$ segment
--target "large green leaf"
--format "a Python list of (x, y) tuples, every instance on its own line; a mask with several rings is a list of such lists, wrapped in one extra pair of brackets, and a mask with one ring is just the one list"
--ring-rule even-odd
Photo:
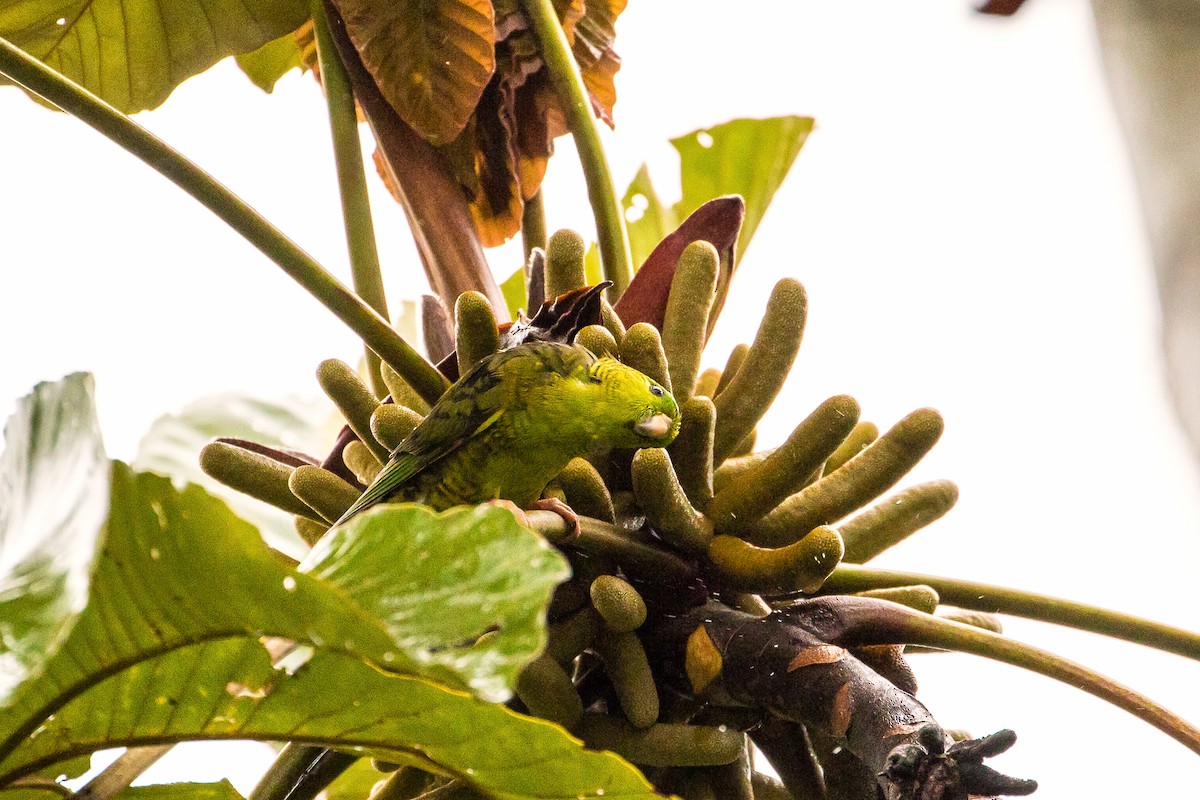
[(272, 546), (298, 558), (304, 555), (308, 548), (296, 533), (291, 515), (230, 488), (211, 478), (199, 468), (199, 451), (214, 438), (227, 437), (247, 439), (272, 448), (319, 454), (336, 431), (329, 430), (333, 409), (328, 403), (304, 401), (296, 398), (276, 402), (234, 393), (227, 393), (199, 399), (175, 414), (167, 414), (156, 420), (142, 439), (132, 464), (138, 471), (151, 471), (172, 477), (178, 486), (191, 481), (222, 499), (241, 517), (254, 524)]
[[(194, 644), (275, 636), (327, 650), (350, 653), (385, 670), (425, 675), (450, 686), (481, 687), (491, 698), (506, 697), (515, 672), (536, 655), (543, 641), (542, 616), (549, 589), (508, 596), (488, 595), (520, 580), (544, 586), (563, 576), (562, 561), (499, 507), (448, 514), (448, 518), (478, 523), (484, 562), (460, 529), (439, 537), (443, 518), (426, 512), (416, 524), (410, 507), (382, 508), (341, 532), (314, 559), (314, 566), (330, 575), (336, 585), (285, 566), (248, 524), (234, 516), (225, 505), (194, 485), (177, 491), (167, 479), (113, 462), (111, 510), (102, 551), (96, 561), (88, 604), (58, 652), (37, 677), (23, 684), (0, 711), (0, 754), (27, 737), (66, 704), (108, 678), (131, 669), (141, 674), (162, 655)], [(445, 616), (436, 601), (439, 594), (462, 590), (487, 609), (475, 614), (476, 626), (486, 624), (497, 631), (484, 642), (474, 642), (485, 630)], [(428, 607), (390, 596), (394, 587), (425, 591)], [(164, 682), (190, 683), (194, 675), (155, 673)], [(398, 517), (415, 529), (387, 524)], [(181, 704), (177, 714), (200, 713)], [(521, 602), (543, 602), (540, 608), (525, 608)], [(410, 535), (421, 543), (418, 553), (409, 542)], [(342, 552), (348, 564), (332, 562)], [(419, 574), (433, 565), (433, 577)], [(438, 579), (455, 583), (439, 588)], [(514, 557), (497, 553), (511, 548)]]
[(809, 117), (788, 116), (761, 120), (745, 119), (735, 120), (674, 139), (670, 142), (680, 154), (682, 199), (675, 207), (680, 221), (713, 197), (731, 194), (741, 195), (747, 207), (739, 242), (738, 256), (744, 252), (775, 193), (785, 177), (812, 129), (814, 120)]
[(272, 92), (278, 80), (294, 69), (303, 68), (303, 53), (295, 32), (270, 41), (253, 51), (236, 56), (236, 62), (245, 75), (259, 88), (268, 93)]
[(412, 0), (392, 3), (375, 0), (336, 0), (348, 33), (384, 97), (407, 124), (432, 144), (447, 144), (462, 132), (495, 68), (495, 34), (493, 9), (490, 0)]
[[(527, 304), (527, 294), (525, 272), (524, 268), (519, 268), (499, 285), (505, 300), (510, 318), (514, 320), (518, 318), (518, 314)], [(528, 315), (536, 313), (537, 309), (525, 309)]]
[(104, 452), (94, 407), (92, 378), (79, 372), (58, 382), (40, 384), (21, 401), (5, 428), (6, 447), (0, 459), (0, 708), (22, 681), (38, 672), (58, 647), (87, 601), (89, 575), (98, 537), (108, 510), (108, 460)]
[(417, 678), (385, 674), (355, 657), (331, 652), (319, 653), (293, 672), (273, 667), (265, 649), (254, 640), (234, 639), (189, 646), (123, 670), (72, 701), (0, 763), (0, 783), (69, 754), (113, 745), (170, 741), (201, 735), (205, 738), (288, 740), (344, 747), (395, 760), (415, 760), (455, 776), (495, 798), (575, 800), (582, 798), (658, 798), (639, 772), (614, 754), (589, 751), (558, 727)]
[(623, 196), (622, 201), (625, 212), (633, 262), (638, 267), (643, 264), (655, 247), (672, 231), (676, 229), (686, 216), (663, 204), (657, 194), (651, 180), (647, 166), (642, 164)]
[(322, 792), (322, 800), (368, 800), (375, 785), (389, 777), (391, 773), (375, 769), (375, 759), (359, 759), (352, 764), (328, 786)]
[(68, 0), (10, 0), (0, 6), (0, 35), (127, 113), (158, 107), (184, 79), (202, 72), (226, 56), (247, 53), (299, 27), (309, 16), (309, 3), (302, 0)]
[(485, 699), (506, 700), (521, 669), (541, 652), (545, 645), (544, 614), (554, 588), (571, 575), (565, 559), (537, 535), (518, 524), (511, 512), (489, 505), (454, 508), (438, 514), (419, 504), (382, 505), (358, 516), (321, 539), (299, 569), (347, 593), (361, 607), (385, 624), (393, 641), (405, 645), (407, 654), (427, 670), (439, 665), (467, 678), (471, 688)]
[(131, 787), (121, 792), (118, 796), (119, 800), (243, 800), (243, 796), (226, 780), (212, 783), (173, 783)]
[(80, 777), (89, 771), (91, 764), (91, 755), (83, 755), (63, 761), (59, 761), (22, 778), (18, 785), (3, 787), (3, 792), (0, 796), (4, 800), (60, 800), (69, 789), (66, 785), (67, 781)]
[(762, 217), (813, 127), (813, 118), (789, 116), (758, 120), (740, 119), (705, 129), (701, 129), (671, 140), (681, 159), (681, 200), (672, 206), (665, 206), (656, 193), (645, 165), (639, 170), (623, 197), (629, 228), (633, 260), (636, 265), (642, 264), (659, 241), (676, 228), (697, 208), (716, 197), (733, 194), (742, 195), (746, 205), (745, 217), (738, 242), (737, 257), (744, 253)]

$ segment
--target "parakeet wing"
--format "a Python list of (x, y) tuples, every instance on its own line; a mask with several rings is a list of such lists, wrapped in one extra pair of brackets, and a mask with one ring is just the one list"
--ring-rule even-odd
[(499, 376), (489, 369), (489, 361), (485, 360), (468, 374), (467, 378), (454, 384), (432, 409), (429, 414), (393, 452), (384, 468), (366, 490), (334, 525), (340, 524), (363, 510), (389, 498), (408, 482), (496, 422), (503, 413), (502, 399), (498, 390)]

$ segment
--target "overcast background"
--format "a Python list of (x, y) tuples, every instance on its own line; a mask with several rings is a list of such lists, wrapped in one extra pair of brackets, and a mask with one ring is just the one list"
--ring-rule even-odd
[[(960, 485), (961, 501), (949, 516), (877, 561), (880, 565), (965, 577), (1060, 595), (1199, 629), (1195, 582), (1200, 559), (1200, 477), (1171, 413), (1161, 372), (1153, 281), (1129, 168), (1101, 75), (1088, 6), (1081, 0), (1034, 0), (1011, 21), (976, 17), (965, 0), (770, 3), (670, 2), (633, 2), (619, 22), (618, 131), (606, 139), (620, 189), (646, 159), (666, 200), (678, 180), (667, 138), (736, 117), (812, 114), (818, 123), (742, 264), (708, 357), (718, 366), (735, 343), (749, 340), (773, 281), (787, 274), (803, 280), (811, 297), (807, 336), (792, 379), (760, 430), (760, 444), (775, 444), (823, 398), (852, 393), (882, 429), (924, 404), (942, 410), (947, 434), (908, 482), (950, 477)], [(78, 122), (36, 106), (14, 88), (0, 88), (0, 342), (0, 411), (37, 382), (80, 369), (96, 373), (101, 419), (111, 455), (130, 459), (142, 432), (159, 415), (207, 393), (235, 389), (272, 397), (316, 394), (313, 370), (324, 357), (358, 358), (355, 339), (272, 264), (172, 185)], [(968, 656), (916, 656), (922, 699), (945, 725), (981, 734), (1014, 727), (1020, 742), (994, 766), (1042, 782), (1042, 799), (1191, 794), (1197, 757), (1157, 731), (1069, 687)], [(348, 276), (327, 128), (317, 86), (295, 73), (265, 96), (228, 61), (181, 86), (162, 108), (137, 119), (232, 187), (339, 275)], [(1101, 670), (1200, 723), (1199, 663), (1071, 632), (1013, 620), (1007, 631)], [(416, 297), (425, 287), (401, 212), (375, 182), (372, 191), (390, 298)], [(565, 139), (545, 184), (551, 227), (589, 228), (580, 173)], [(246, 791), (257, 764), (237, 765), (222, 745), (181, 755), (159, 776), (212, 777), (216, 750)], [(498, 278), (520, 263), (518, 247), (493, 251)]]

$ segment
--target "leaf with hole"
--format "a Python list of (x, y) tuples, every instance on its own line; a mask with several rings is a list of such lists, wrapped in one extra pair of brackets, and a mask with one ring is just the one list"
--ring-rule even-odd
[[(167, 479), (112, 462), (110, 510), (102, 549), (95, 562), (88, 603), (58, 651), (0, 707), (0, 755), (16, 748), (70, 704), (111, 677), (129, 672), (129, 680), (162, 681), (155, 701), (171, 705), (172, 692), (196, 679), (192, 672), (163, 674), (156, 660), (183, 648), (226, 642), (257, 642), (260, 636), (282, 637), (314, 648), (349, 653), (384, 670), (424, 675), (450, 686), (475, 689), (492, 699), (506, 699), (517, 671), (542, 648), (544, 608), (554, 584), (566, 574), (562, 558), (500, 508), (460, 509), (447, 518), (415, 507), (383, 507), (334, 535), (312, 558), (311, 567), (328, 578), (328, 582), (285, 566), (247, 523), (234, 516), (225, 505), (194, 485), (177, 491)], [(469, 597), (479, 608), (453, 617), (438, 612), (452, 596)], [(198, 708), (181, 703), (175, 715), (207, 713), (208, 705), (193, 698)]]
[(383, 673), (354, 656), (332, 652), (318, 653), (295, 669), (274, 668), (264, 647), (250, 639), (226, 639), (182, 647), (121, 670), (74, 698), (32, 736), (0, 757), (0, 786), (27, 772), (75, 752), (125, 744), (174, 741), (192, 738), (288, 740), (335, 746), (394, 761), (416, 763), (457, 778), (491, 797), (535, 800), (575, 800), (600, 797), (652, 800), (658, 796), (638, 770), (611, 753), (589, 751), (559, 727), (417, 678)]

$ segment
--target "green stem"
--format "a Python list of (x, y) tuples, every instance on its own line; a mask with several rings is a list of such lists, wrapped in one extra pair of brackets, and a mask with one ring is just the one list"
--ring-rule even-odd
[(1143, 645), (1200, 661), (1200, 635), (1181, 629), (1101, 608), (1067, 600), (1008, 588), (924, 574), (885, 570), (844, 563), (838, 566), (824, 585), (822, 591), (834, 593), (849, 593), (870, 589), (924, 584), (935, 589), (944, 603), (962, 608), (1021, 617), (1075, 628)]
[[(547, 244), (547, 235), (543, 193), (541, 188), (535, 195), (524, 203), (521, 231), (526, 266), (529, 262), (533, 248), (539, 248), (545, 251)], [(530, 309), (530, 314), (535, 313), (536, 309)]]
[(628, 568), (641, 574), (656, 576), (664, 580), (685, 581), (697, 575), (694, 566), (675, 554), (651, 542), (642, 540), (611, 523), (585, 516), (578, 516), (578, 530), (573, 534), (567, 528), (563, 517), (554, 511), (532, 510), (526, 512), (530, 527), (552, 543), (570, 546), (582, 551), (612, 557)]
[(1087, 668), (1048, 652), (994, 633), (897, 606), (904, 618), (898, 639), (905, 643), (917, 644), (973, 654), (1023, 668), (1071, 685), (1110, 703), (1157, 728), (1196, 753), (1200, 753), (1200, 730), (1148, 698)]
[[(331, 37), (324, 0), (312, 0), (312, 14), (323, 88), (327, 103), (353, 283), (356, 293), (385, 319), (389, 318), (369, 200), (362, 152), (358, 132), (357, 110), (349, 78)], [(382, 379), (379, 357), (368, 347), (366, 355), (370, 385), (378, 398), (388, 393)]]
[(605, 278), (613, 282), (610, 300), (615, 301), (624, 291), (632, 279), (631, 252), (622, 209), (616, 194), (611, 174), (593, 117), (591, 102), (578, 67), (551, 0), (522, 0), (522, 6), (530, 18), (556, 93), (578, 150), (597, 227), (598, 244)]
[(365, 344), (408, 380), (415, 390), (432, 404), (444, 390), (447, 381), (391, 328), (388, 322), (250, 206), (192, 162), (96, 96), (37, 61), (4, 39), (0, 39), (0, 73), (99, 131), (189, 193), (271, 259), (364, 340)]

